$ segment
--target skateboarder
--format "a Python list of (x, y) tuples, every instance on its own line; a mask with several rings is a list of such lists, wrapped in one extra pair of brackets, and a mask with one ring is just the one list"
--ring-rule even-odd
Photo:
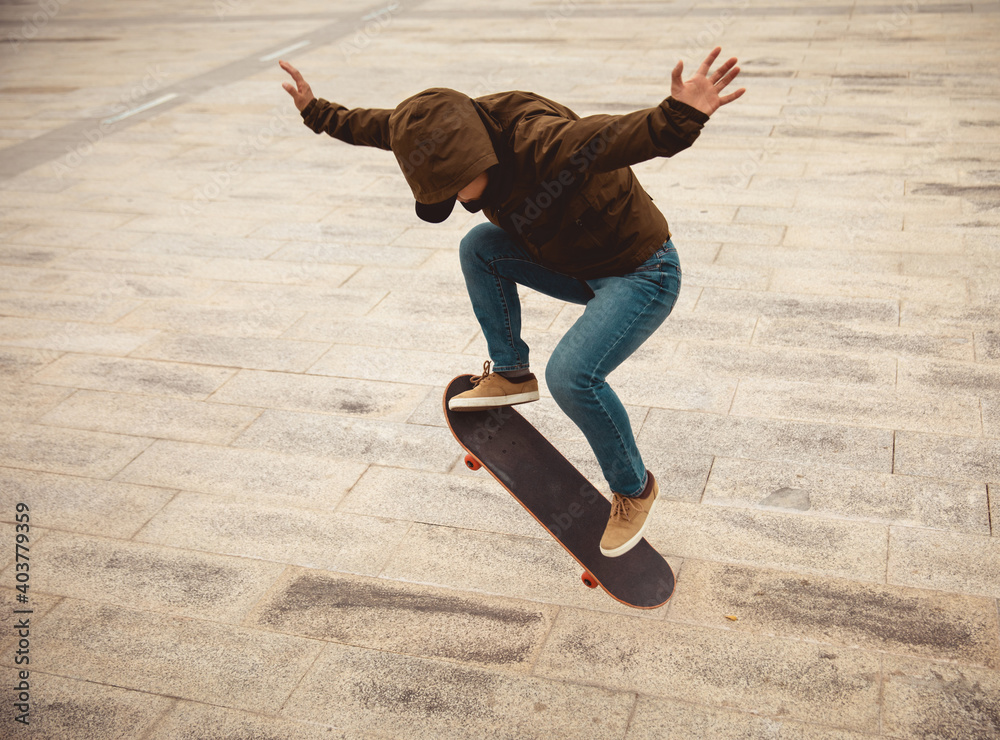
[(669, 157), (692, 145), (712, 112), (742, 96), (744, 88), (722, 95), (739, 72), (735, 57), (711, 71), (721, 49), (716, 47), (686, 82), (681, 61), (672, 70), (671, 94), (657, 106), (627, 114), (580, 117), (565, 106), (529, 92), (502, 92), (473, 99), (452, 89), (433, 88), (414, 95), (392, 109), (352, 109), (314, 97), (309, 85), (290, 63), (279, 62), (295, 83), (283, 83), (309, 129), (354, 144), (392, 150), (415, 199), (417, 216), (433, 224), (445, 221), (458, 201), (468, 212), (482, 211), (489, 222), (474, 226), (461, 241), (460, 258), (473, 308), (487, 342), (490, 357), (471, 390), (452, 399), (450, 409), (476, 410), (538, 400), (538, 383), (529, 365), (529, 348), (522, 338), (518, 284), (586, 308), (553, 351), (546, 368), (546, 384), (555, 401), (585, 434), (613, 493), (611, 514), (600, 548), (610, 557), (622, 555), (641, 540), (658, 495), (656, 480), (643, 464), (625, 408), (604, 379), (659, 327), (675, 305), (681, 282), (681, 268), (666, 220), (636, 179), (629, 166), (656, 157)]

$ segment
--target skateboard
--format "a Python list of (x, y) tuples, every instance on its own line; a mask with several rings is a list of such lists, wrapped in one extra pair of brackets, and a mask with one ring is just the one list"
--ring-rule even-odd
[(609, 558), (600, 553), (599, 544), (610, 515), (611, 504), (548, 440), (511, 406), (481, 411), (453, 411), (448, 408), (450, 398), (473, 387), (470, 374), (454, 378), (444, 393), (444, 412), (450, 430), (467, 453), (465, 463), (472, 470), (485, 469), (548, 531), (583, 568), (582, 582), (590, 588), (601, 587), (609, 596), (629, 606), (646, 609), (658, 608), (668, 601), (674, 589), (674, 576), (666, 560), (644, 539), (621, 557)]

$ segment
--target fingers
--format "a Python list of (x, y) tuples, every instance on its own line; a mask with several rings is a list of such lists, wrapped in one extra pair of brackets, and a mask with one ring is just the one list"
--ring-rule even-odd
[(715, 87), (719, 90), (723, 89), (731, 83), (736, 78), (740, 71), (740, 67), (733, 67), (725, 76), (721, 78), (715, 83)]
[(279, 61), (279, 66), (288, 73), (290, 74), (297, 84), (304, 84), (304, 79), (299, 71), (291, 64), (285, 61)]
[(721, 47), (715, 47), (709, 54), (699, 67), (697, 73), (701, 75), (707, 76), (713, 63), (721, 52)]
[(746, 92), (746, 88), (741, 88), (728, 95), (724, 96), (720, 96), (720, 106), (725, 105), (734, 101), (740, 97)]
[(682, 83), (683, 61), (679, 60), (675, 66), (672, 71), (672, 81), (675, 83)]
[(737, 58), (733, 57), (728, 60), (713, 73), (710, 79), (713, 84), (717, 84), (737, 63)]

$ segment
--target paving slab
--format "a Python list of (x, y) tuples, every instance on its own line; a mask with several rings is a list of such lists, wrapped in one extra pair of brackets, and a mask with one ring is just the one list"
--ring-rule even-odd
[(55, 295), (50, 293), (22, 292), (8, 289), (0, 299), (0, 309), (4, 316), (15, 316), (59, 321), (64, 320), (84, 321), (96, 324), (113, 324), (128, 314), (140, 308), (141, 304), (133, 300), (108, 300), (100, 296), (96, 298)]
[(886, 355), (932, 360), (974, 360), (973, 333), (953, 329), (945, 330), (884, 327), (879, 325), (865, 326), (819, 321), (804, 322), (800, 320), (774, 319), (762, 317), (754, 336), (753, 344), (765, 346), (787, 346), (839, 351), (873, 356)]
[(795, 294), (779, 291), (740, 291), (709, 287), (704, 289), (695, 313), (706, 312), (732, 316), (734, 320), (744, 320), (747, 315), (766, 316), (778, 319), (813, 319), (845, 323), (856, 322), (871, 325), (881, 325), (898, 326), (900, 310), (898, 301), (888, 299), (849, 298), (832, 295)]
[(0, 322), (0, 342), (9, 347), (32, 348), (56, 353), (53, 358), (63, 352), (72, 352), (124, 356), (151, 340), (156, 334), (156, 330), (117, 328), (119, 327), (70, 321), (56, 321), (15, 317), (1, 317)]
[[(907, 301), (901, 306), (900, 321), (901, 326), (936, 326), (944, 328), (959, 328), (985, 331), (996, 325), (1000, 319), (1000, 310), (990, 301), (975, 302), (956, 305), (947, 305), (936, 303), (923, 303)], [(970, 264), (959, 268), (963, 274), (977, 274), (987, 277), (994, 271), (984, 265)]]
[(281, 710), (283, 717), (344, 727), (353, 735), (372, 733), (375, 737), (456, 738), (487, 736), (503, 739), (563, 737), (618, 738), (624, 735), (635, 699), (631, 694), (524, 676), (511, 675), (401, 655), (329, 644)]
[(704, 493), (702, 503), (777, 511), (810, 513), (817, 516), (956, 531), (989, 535), (990, 529), (985, 487), (980, 484), (948, 481), (886, 473), (860, 472), (827, 466), (764, 462), (715, 457)]
[(137, 435), (153, 438), (220, 444), (226, 444), (243, 432), (261, 413), (261, 409), (234, 405), (207, 404), (185, 399), (83, 390), (79, 390), (42, 417), (40, 423), (57, 427)]
[(130, 355), (137, 358), (250, 369), (302, 372), (316, 361), (329, 347), (328, 343), (295, 341), (271, 338), (241, 337), (223, 337), (211, 335), (187, 334), (168, 334), (164, 333), (134, 349)]
[(1000, 636), (998, 632), (995, 600), (892, 585), (864, 584), (844, 578), (817, 577), (758, 568), (690, 559), (685, 559), (681, 587), (669, 604), (668, 620), (749, 633), (793, 637), (807, 641), (947, 661), (995, 669), (1000, 665)]
[(32, 740), (60, 740), (71, 737), (75, 740), (131, 740), (140, 734), (148, 732), (175, 703), (172, 698), (122, 688), (104, 683), (74, 679), (34, 670), (30, 674), (31, 697), (33, 704), (29, 717), (28, 731)]
[(80, 354), (68, 354), (57, 359), (32, 377), (35, 383), (71, 388), (166, 396), (196, 400), (204, 400), (235, 374), (234, 370), (223, 368), (214, 368), (181, 363), (161, 362)]
[(960, 393), (982, 397), (997, 394), (1000, 387), (1000, 368), (976, 362), (926, 361), (909, 358), (900, 358), (898, 384), (901, 390), (915, 390), (927, 392)]
[(477, 374), (482, 368), (481, 353), (476, 355), (436, 352), (426, 349), (402, 349), (390, 346), (366, 346), (343, 344), (334, 344), (327, 352), (308, 368), (311, 374), (325, 375), (366, 380), (393, 382), (409, 382), (413, 378), (420, 378), (425, 384), (443, 386), (459, 374)]
[(884, 681), (883, 731), (888, 737), (939, 738), (954, 738), (958, 740), (975, 740), (1000, 736), (1000, 676), (996, 671), (900, 658), (887, 658), (883, 667)]
[(366, 469), (366, 464), (333, 458), (309, 456), (172, 441), (160, 440), (155, 442), (115, 477), (119, 481), (242, 498), (247, 501), (277, 505), (322, 509), (332, 509)]
[(279, 337), (304, 315), (301, 311), (285, 311), (266, 304), (251, 308), (235, 308), (193, 305), (186, 303), (162, 301), (156, 305), (142, 306), (117, 322), (119, 326), (143, 328), (161, 329), (165, 331), (215, 335), (225, 337)]
[(722, 345), (681, 341), (672, 359), (672, 366), (697, 371), (709, 376), (722, 376), (758, 380), (791, 381), (858, 386), (873, 386), (885, 390), (896, 383), (897, 363), (894, 358), (873, 358), (852, 356), (831, 352), (804, 350), (795, 348)]
[(53, 261), (50, 266), (55, 269), (102, 273), (119, 276), (123, 280), (134, 275), (168, 277), (180, 277), (189, 276), (203, 269), (207, 262), (205, 258), (187, 254), (135, 254), (128, 251), (110, 251), (101, 244), (100, 248), (75, 250), (63, 258)]
[(0, 255), (0, 259), (4, 265), (3, 274), (0, 278), (0, 285), (6, 291), (21, 291), (25, 293), (45, 293), (58, 290), (64, 290), (73, 277), (73, 273), (48, 269), (39, 266), (55, 256), (34, 247), (21, 247), (6, 245)]
[(64, 429), (30, 424), (7, 424), (0, 445), (0, 466), (107, 479), (112, 477), (151, 444), (152, 440), (147, 438), (97, 432)]
[[(250, 562), (169, 547), (163, 547), (78, 534), (53, 531), (32, 548), (31, 586), (39, 592), (160, 613), (199, 617), (216, 622), (238, 624), (281, 573), (284, 566), (257, 561)], [(4, 571), (9, 583), (14, 581), (13, 568)]]
[(401, 465), (417, 469), (444, 472), (457, 459), (458, 453), (453, 444), (451, 434), (444, 429), (394, 422), (376, 422), (366, 419), (352, 419), (326, 415), (274, 410), (267, 410), (232, 444), (237, 447), (320, 456), (330, 456), (382, 465)]
[(136, 540), (195, 551), (216, 553), (288, 564), (372, 575), (378, 574), (408, 531), (410, 523), (372, 516), (349, 516), (332, 512), (261, 504), (216, 496), (181, 492), (136, 534)]
[(508, 598), (476, 595), (380, 579), (355, 577), (330, 572), (296, 569), (288, 572), (245, 623), (249, 626), (393, 653), (452, 661), (465, 665), (505, 669), (515, 673), (530, 673), (557, 612), (557, 607), (514, 601)]
[[(252, 711), (264, 706), (283, 703), (321, 652), (321, 642), (221, 624), (66, 598), (37, 622), (38, 631), (45, 634), (46, 649), (31, 661), (36, 670), (94, 683), (101, 683), (162, 696), (176, 697)], [(13, 665), (10, 648), (0, 658), (5, 666)]]
[(888, 570), (887, 574), (888, 582), (967, 594), (975, 594), (1000, 599), (1000, 580), (996, 577), (1000, 569), (1000, 539), (993, 536), (900, 527), (890, 529)]
[(426, 386), (397, 383), (373, 382), (333, 377), (247, 370), (241, 370), (211, 396), (211, 403), (241, 406), (334, 414), (346, 416), (397, 421), (405, 421), (427, 394)]
[(857, 386), (827, 383), (742, 379), (730, 409), (730, 415), (833, 423), (854, 426), (973, 436), (983, 432), (978, 412), (980, 403), (979, 397), (946, 393), (927, 394), (903, 392), (886, 389), (864, 389)]
[(253, 284), (264, 283), (274, 286), (287, 285), (320, 285), (324, 287), (339, 287), (357, 272), (357, 268), (340, 265), (313, 263), (288, 262), (271, 259), (250, 260), (240, 257), (217, 257), (205, 264), (200, 274), (210, 280)]
[(29, 383), (5, 382), (0, 388), (0, 423), (35, 423), (45, 414), (56, 407), (73, 394), (73, 390)]
[(899, 432), (896, 436), (896, 447), (894, 453), (895, 471), (903, 474), (942, 478), (960, 481), (991, 483), (1000, 480), (1000, 440), (976, 437), (967, 437), (911, 432)]
[[(277, 326), (277, 317), (296, 314), (295, 321), (299, 320), (308, 312), (320, 312), (344, 317), (365, 315), (387, 296), (385, 288), (361, 289), (331, 287), (323, 285), (274, 284), (262, 283), (231, 282), (222, 286), (212, 294), (209, 303), (222, 307), (218, 312), (224, 317), (228, 311), (244, 312), (251, 316), (257, 315)], [(307, 271), (312, 268), (307, 265), (301, 269)]]
[(500, 533), (543, 539), (548, 535), (510, 494), (490, 476), (444, 474), (389, 467), (370, 466), (341, 502), (337, 510), (342, 513), (360, 515), (377, 510), (380, 516), (397, 520)]
[(865, 740), (879, 736), (832, 728), (791, 720), (784, 716), (761, 716), (757, 713), (743, 713), (724, 708), (718, 708), (682, 700), (661, 699), (640, 695), (625, 740), (687, 740), (691, 738), (711, 738), (721, 740), (821, 740)]
[(13, 522), (16, 515), (15, 508), (18, 503), (24, 503), (38, 513), (37, 524), (49, 528), (127, 540), (174, 495), (175, 491), (164, 488), (128, 484), (9, 468), (0, 468), (0, 506), (3, 513), (0, 518)]
[(617, 691), (636, 691), (648, 696), (690, 701), (774, 715), (851, 730), (873, 732), (878, 730), (879, 659), (868, 652), (670, 623), (648, 623), (633, 617), (595, 620), (593, 614), (576, 610), (562, 609), (536, 668), (536, 674), (553, 679), (570, 680)]
[(5, 383), (12, 382), (24, 381), (29, 379), (52, 362), (57, 359), (58, 354), (32, 349), (1, 346), (0, 351), (0, 377)]
[(997, 364), (1000, 363), (1000, 332), (993, 330), (985, 330), (975, 332), (975, 339), (976, 359), (980, 362)]
[(394, 318), (361, 317), (345, 316), (343, 312), (332, 312), (325, 309), (321, 311), (310, 311), (283, 334), (283, 338), (335, 342), (341, 344), (364, 345), (370, 348), (395, 348), (407, 350), (419, 350), (433, 346), (446, 353), (461, 353), (479, 330), (468, 322), (457, 324), (440, 323), (431, 319), (415, 320), (406, 317)]
[(637, 439), (640, 446), (662, 447), (671, 450), (675, 455), (694, 454), (710, 454), (751, 459), (833, 465), (877, 472), (891, 472), (892, 436), (891, 431), (750, 417), (737, 417), (659, 409), (652, 409)]
[(261, 707), (251, 711), (231, 710), (194, 701), (177, 700), (146, 738), (150, 740), (202, 740), (208, 736), (216, 740), (243, 740), (262, 738), (269, 740), (349, 740), (350, 736), (347, 732), (327, 726), (275, 718), (261, 713)]
[(775, 273), (772, 284), (776, 290), (786, 293), (827, 294), (850, 297), (895, 299), (905, 301), (933, 300), (945, 304), (964, 303), (967, 299), (968, 289), (964, 280), (939, 277), (923, 277), (903, 276), (874, 272), (861, 275), (854, 272), (841, 272), (827, 268), (822, 270), (792, 269), (778, 269)]
[(650, 521), (646, 539), (661, 552), (682, 558), (695, 557), (771, 568), (784, 567), (805, 573), (844, 577), (863, 582), (884, 582), (888, 544), (887, 527), (875, 524), (732, 507), (710, 506), (664, 499), (659, 505), (655, 518)]

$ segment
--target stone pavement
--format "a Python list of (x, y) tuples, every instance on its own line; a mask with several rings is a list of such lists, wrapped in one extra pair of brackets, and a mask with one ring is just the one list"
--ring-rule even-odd
[[(43, 738), (628, 738), (741, 739), (1000, 738), (1000, 81), (1000, 3), (971, 0), (582, 2), (190, 0), (161, 5), (106, 0), (29, 0), (1, 5), (0, 166), (0, 616), (0, 736)], [(715, 43), (741, 58), (746, 97), (715, 115), (692, 150), (635, 168), (671, 223), (684, 268), (684, 290), (669, 322), (613, 377), (665, 496), (648, 537), (680, 574), (673, 601), (653, 613), (630, 610), (579, 584), (579, 569), (491, 478), (467, 471), (440, 414), (441, 387), (455, 374), (479, 370), (486, 352), (463, 287), (455, 249), (477, 217), (458, 212), (440, 228), (420, 223), (392, 155), (314, 136), (298, 122), (275, 58), (299, 65), (317, 94), (352, 106), (387, 107), (430, 85), (472, 93), (529, 88), (588, 114), (626, 112), (659, 103), (677, 57), (691, 69)], [(525, 328), (538, 369), (580, 309), (529, 293)], [(524, 411), (597, 483), (604, 485), (578, 432), (546, 398)], [(28, 506), (30, 561), (15, 562), (17, 504)], [(16, 724), (17, 671), (28, 667), (29, 728)], [(28, 578), (28, 602), (17, 604), (18, 574)], [(32, 610), (19, 637), (15, 608)]]

